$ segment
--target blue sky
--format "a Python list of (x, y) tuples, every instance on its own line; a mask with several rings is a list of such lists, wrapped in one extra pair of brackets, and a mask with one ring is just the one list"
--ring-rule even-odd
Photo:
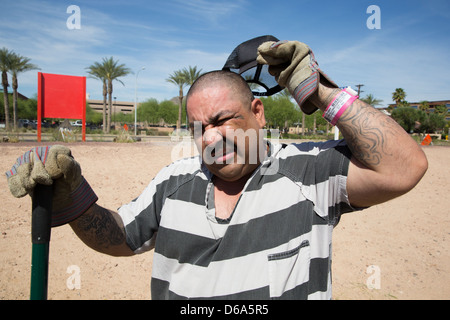
[[(256, 1), (244, 0), (229, 1), (195, 0), (134, 1), (112, 0), (103, 1), (83, 0), (60, 1), (0, 0), (1, 15), (0, 24), (0, 45), (29, 58), (41, 68), (40, 72), (86, 76), (85, 68), (104, 57), (112, 56), (133, 70), (135, 74), (120, 79), (126, 84), (114, 83), (114, 95), (118, 101), (134, 101), (136, 71), (144, 66), (138, 77), (138, 101), (155, 98), (161, 101), (178, 95), (178, 87), (165, 81), (173, 71), (194, 65), (205, 71), (221, 69), (229, 54), (239, 43), (260, 35), (271, 34), (280, 39), (297, 40), (307, 43), (313, 50), (321, 68), (340, 86), (364, 84), (362, 96), (370, 93), (383, 101), (382, 107), (392, 102), (391, 96), (396, 87), (406, 90), (408, 102), (450, 99), (450, 0), (372, 0), (312, 1), (308, 0), (272, 1), (260, 0)], [(19, 92), (31, 97), (37, 93), (37, 70), (19, 75)], [(68, 30), (66, 23), (71, 14), (66, 12), (69, 5), (77, 5), (81, 12), (81, 29)], [(366, 23), (372, 14), (366, 12), (369, 5), (378, 5), (381, 13), (381, 29), (369, 29)], [(102, 87), (99, 81), (87, 78), (87, 91), (92, 99), (102, 99)]]

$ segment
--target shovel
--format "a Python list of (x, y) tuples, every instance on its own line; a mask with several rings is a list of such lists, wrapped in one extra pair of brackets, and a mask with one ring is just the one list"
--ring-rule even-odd
[(32, 201), (32, 228), (31, 232), (32, 238), (32, 250), (31, 273), (30, 300), (47, 300), (48, 274), (49, 252), (49, 246), (51, 231), (52, 201), (52, 185), (49, 186), (37, 184), (33, 192)]

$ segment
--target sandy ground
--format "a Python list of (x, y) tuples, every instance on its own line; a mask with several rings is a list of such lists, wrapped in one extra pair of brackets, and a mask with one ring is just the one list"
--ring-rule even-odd
[[(333, 248), (333, 299), (450, 299), (450, 255), (448, 242), (450, 233), (450, 200), (449, 193), (450, 171), (450, 148), (432, 146), (423, 148), (429, 160), (429, 170), (417, 187), (406, 195), (386, 203), (355, 213), (345, 215), (335, 230)], [(151, 299), (150, 286), (153, 252), (132, 257), (118, 258), (100, 254), (87, 247), (78, 239), (68, 225), (52, 229), (50, 253), (48, 298), (53, 299)], [(101, 143), (86, 143), (68, 144), (83, 170), (84, 175), (99, 196), (99, 204), (112, 209), (130, 201), (140, 193), (159, 170), (172, 161), (173, 142), (143, 142), (131, 144)], [(30, 228), (31, 202), (29, 196), (17, 200), (10, 194), (5, 176), (0, 181), (0, 299), (29, 299), (31, 248)], [(0, 172), (8, 171), (18, 156), (38, 143), (26, 143), (12, 144), (0, 143)]]

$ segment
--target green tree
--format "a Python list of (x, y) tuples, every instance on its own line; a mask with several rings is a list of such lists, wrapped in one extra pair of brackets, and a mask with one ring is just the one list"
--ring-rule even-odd
[(189, 86), (193, 86), (192, 85), (202, 74), (202, 69), (198, 70), (197, 71), (197, 66), (191, 67), (190, 65), (188, 68), (184, 68), (182, 71), (186, 80), (186, 84)]
[(7, 74), (10, 70), (11, 60), (13, 52), (8, 50), (7, 48), (3, 47), (0, 51), (0, 70), (2, 73), (2, 82), (4, 101), (4, 107), (5, 125), (6, 131), (10, 131), (10, 112), (9, 108), (8, 89), (9, 84), (8, 81), (8, 76)]
[(382, 104), (383, 100), (375, 98), (372, 94), (368, 94), (365, 98), (361, 99), (363, 101), (374, 107)]
[[(133, 72), (123, 64), (117, 64), (120, 62), (112, 57), (108, 58), (103, 58), (102, 63), (95, 63), (91, 66), (87, 68), (92, 76), (96, 77), (95, 73), (96, 70), (100, 71), (100, 77), (97, 77), (99, 79), (105, 80), (107, 84), (108, 102), (108, 107), (106, 123), (106, 133), (110, 132), (111, 121), (112, 105), (113, 81), (115, 80), (119, 82), (123, 85), (125, 84), (120, 80), (118, 78), (125, 76)], [(100, 69), (96, 69), (94, 68), (100, 66)], [(94, 66), (93, 71), (90, 67)], [(105, 128), (105, 123), (103, 125)]]
[(291, 125), (292, 123), (297, 122), (300, 117), (300, 111), (296, 108), (294, 104), (290, 99), (290, 98), (283, 95), (275, 95), (273, 96), (265, 97), (261, 98), (262, 102), (263, 102), (266, 120), (269, 127), (278, 128), (282, 129)]
[(106, 115), (107, 117), (107, 85), (106, 72), (104, 68), (104, 65), (98, 62), (95, 62), (94, 64), (86, 68), (88, 72), (90, 78), (98, 79), (98, 80), (102, 81), (103, 85), (103, 89), (102, 93), (103, 97), (103, 117), (102, 121), (103, 127), (103, 132), (106, 132), (107, 124)]
[(433, 109), (435, 109), (435, 113), (445, 117), (448, 112), (448, 108), (444, 105), (438, 105)]
[(404, 100), (402, 101), (398, 104), (397, 103), (397, 107), (401, 108), (404, 107), (410, 107), (410, 105), (408, 101)]
[(112, 56), (109, 59), (103, 58), (103, 63), (106, 73), (106, 78), (108, 85), (108, 107), (107, 128), (106, 132), (109, 133), (111, 124), (112, 104), (113, 82), (115, 80), (119, 82), (123, 85), (125, 84), (120, 80), (118, 78), (125, 76), (133, 72), (123, 64), (118, 64), (118, 60), (115, 61)]
[(178, 95), (179, 103), (178, 117), (177, 126), (176, 124), (177, 131), (179, 130), (181, 126), (182, 112), (182, 106), (184, 94), (183, 95), (183, 90), (186, 85), (188, 85), (188, 80), (184, 71), (182, 70), (177, 70), (172, 73), (166, 80), (166, 81), (174, 84), (178, 86), (179, 92), (179, 97)]
[(30, 99), (24, 101), (19, 99), (18, 104), (18, 118), (21, 119), (37, 119), (37, 98), (28, 98)]
[(428, 112), (429, 110), (429, 105), (428, 101), (421, 101), (419, 105), (419, 110), (421, 110), (425, 112)]
[(322, 129), (326, 129), (328, 122), (321, 116), (323, 112), (319, 110), (316, 110), (313, 114), (309, 115), (306, 115), (305, 120), (305, 128), (313, 128), (313, 132), (315, 133), (315, 128), (318, 127)]
[(98, 124), (102, 123), (102, 115), (90, 107), (88, 103), (86, 103), (86, 122), (98, 125)]
[(40, 69), (34, 64), (30, 63), (31, 58), (24, 57), (18, 54), (14, 53), (11, 55), (10, 66), (10, 72), (12, 75), (13, 102), (13, 127), (16, 131), (17, 128), (18, 112), (18, 74), (28, 71)]
[(444, 128), (446, 123), (444, 116), (437, 113), (429, 113), (421, 124), (420, 128), (421, 132), (428, 133), (433, 133)]
[(146, 122), (151, 123), (155, 124), (159, 122), (158, 114), (159, 110), (159, 105), (157, 100), (155, 99), (147, 99), (149, 100), (143, 102), (139, 104), (139, 106), (137, 110), (138, 118), (142, 121), (148, 121)]
[[(183, 72), (186, 79), (186, 82), (187, 86), (192, 86), (192, 85), (202, 74), (202, 69), (198, 70), (197, 71), (197, 66), (191, 67), (190, 65), (188, 68), (184, 68), (182, 72)], [(187, 116), (187, 112), (186, 114), (186, 126), (188, 122)]]
[[(4, 98), (4, 94), (1, 89), (0, 92), (0, 123), (3, 123), (5, 119), (5, 113)], [(8, 95), (8, 110), (9, 114), (12, 114), (11, 105), (12, 107), (12, 96), (10, 95)]]
[(155, 99), (149, 99), (141, 103), (138, 108), (137, 111), (139, 118), (143, 120), (153, 124), (158, 124), (162, 121), (167, 124), (171, 124), (176, 123), (177, 120), (178, 106), (171, 101), (165, 100), (160, 103)]
[(391, 116), (406, 132), (410, 133), (414, 131), (418, 125), (422, 124), (426, 120), (426, 116), (425, 112), (409, 107), (404, 107), (402, 108), (397, 108), (392, 111)]
[(392, 98), (393, 100), (397, 105), (399, 107), (401, 103), (402, 102), (404, 101), (406, 97), (406, 93), (405, 93), (404, 89), (400, 88), (396, 88), (394, 92), (392, 94)]
[(159, 119), (163, 119), (165, 123), (171, 124), (176, 123), (178, 115), (178, 106), (171, 101), (169, 100), (164, 100), (166, 101), (162, 101), (159, 105), (159, 111), (158, 113)]

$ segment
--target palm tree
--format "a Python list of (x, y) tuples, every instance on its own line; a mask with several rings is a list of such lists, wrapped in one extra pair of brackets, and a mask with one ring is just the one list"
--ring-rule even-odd
[(396, 88), (392, 95), (392, 98), (395, 103), (396, 101), (397, 106), (400, 106), (401, 104), (404, 100), (406, 96), (404, 89), (400, 88)]
[(368, 94), (365, 98), (361, 99), (363, 101), (370, 105), (376, 107), (374, 106), (380, 105), (384, 101), (380, 99), (376, 99), (372, 94)]
[(188, 80), (185, 73), (181, 70), (178, 70), (173, 72), (166, 80), (166, 81), (174, 84), (178, 86), (179, 90), (179, 108), (177, 126), (177, 131), (179, 130), (181, 126), (182, 108), (182, 103), (184, 95), (183, 92), (183, 88), (188, 84)]
[(28, 71), (40, 69), (34, 64), (30, 63), (31, 58), (24, 57), (20, 55), (13, 53), (11, 57), (10, 72), (12, 75), (13, 102), (13, 128), (17, 130), (17, 118), (18, 112), (17, 108), (18, 92), (18, 85), (17, 74)]
[[(106, 122), (106, 130), (104, 130), (105, 134), (110, 132), (111, 121), (112, 105), (113, 81), (115, 80), (119, 81), (123, 85), (125, 84), (120, 80), (118, 80), (119, 77), (123, 77), (133, 72), (123, 64), (118, 64), (118, 60), (115, 61), (112, 56), (108, 59), (103, 57), (102, 63), (94, 63), (93, 70), (88, 67), (89, 70), (93, 71), (93, 77), (96, 71), (100, 72), (96, 77), (102, 80), (104, 84), (107, 83), (108, 105), (107, 117)], [(105, 122), (103, 126), (105, 127)]]
[(410, 103), (408, 101), (404, 100), (402, 101), (398, 104), (397, 103), (397, 107), (410, 107)]
[(110, 131), (111, 121), (112, 106), (113, 80), (117, 80), (123, 85), (125, 84), (117, 78), (125, 76), (131, 73), (133, 73), (131, 69), (128, 68), (123, 64), (118, 65), (119, 60), (114, 61), (113, 57), (108, 58), (110, 59), (103, 58), (103, 63), (106, 73), (106, 79), (108, 83), (108, 89), (107, 87), (108, 95), (108, 107), (107, 128), (107, 133), (111, 132)]
[(102, 81), (103, 85), (103, 132), (106, 133), (107, 123), (106, 117), (107, 99), (107, 88), (106, 73), (104, 67), (103, 69), (103, 65), (98, 62), (95, 62), (94, 64), (86, 68), (91, 78), (97, 79)]
[(8, 86), (9, 86), (7, 72), (9, 72), (10, 68), (10, 63), (13, 52), (8, 50), (7, 48), (3, 47), (0, 51), (0, 70), (2, 73), (2, 83), (4, 100), (5, 116), (5, 125), (6, 131), (10, 130), (9, 124), (10, 120), (9, 111)]
[(197, 71), (197, 66), (191, 67), (190, 65), (187, 70), (187, 68), (182, 69), (184, 70), (182, 71), (185, 76), (187, 83), (187, 85), (192, 86), (192, 85), (202, 74), (202, 69), (198, 70)]
[[(188, 86), (192, 86), (192, 85), (202, 74), (202, 69), (198, 70), (197, 71), (197, 66), (191, 67), (190, 65), (189, 68), (184, 68), (183, 70), (186, 80)], [(187, 115), (187, 111), (186, 114), (186, 125), (188, 122)]]
[(448, 111), (448, 109), (446, 105), (436, 105), (434, 108), (434, 113), (435, 113), (444, 117), (447, 115)]
[(430, 107), (428, 101), (421, 101), (419, 105), (419, 110), (421, 110), (425, 112), (428, 112)]

